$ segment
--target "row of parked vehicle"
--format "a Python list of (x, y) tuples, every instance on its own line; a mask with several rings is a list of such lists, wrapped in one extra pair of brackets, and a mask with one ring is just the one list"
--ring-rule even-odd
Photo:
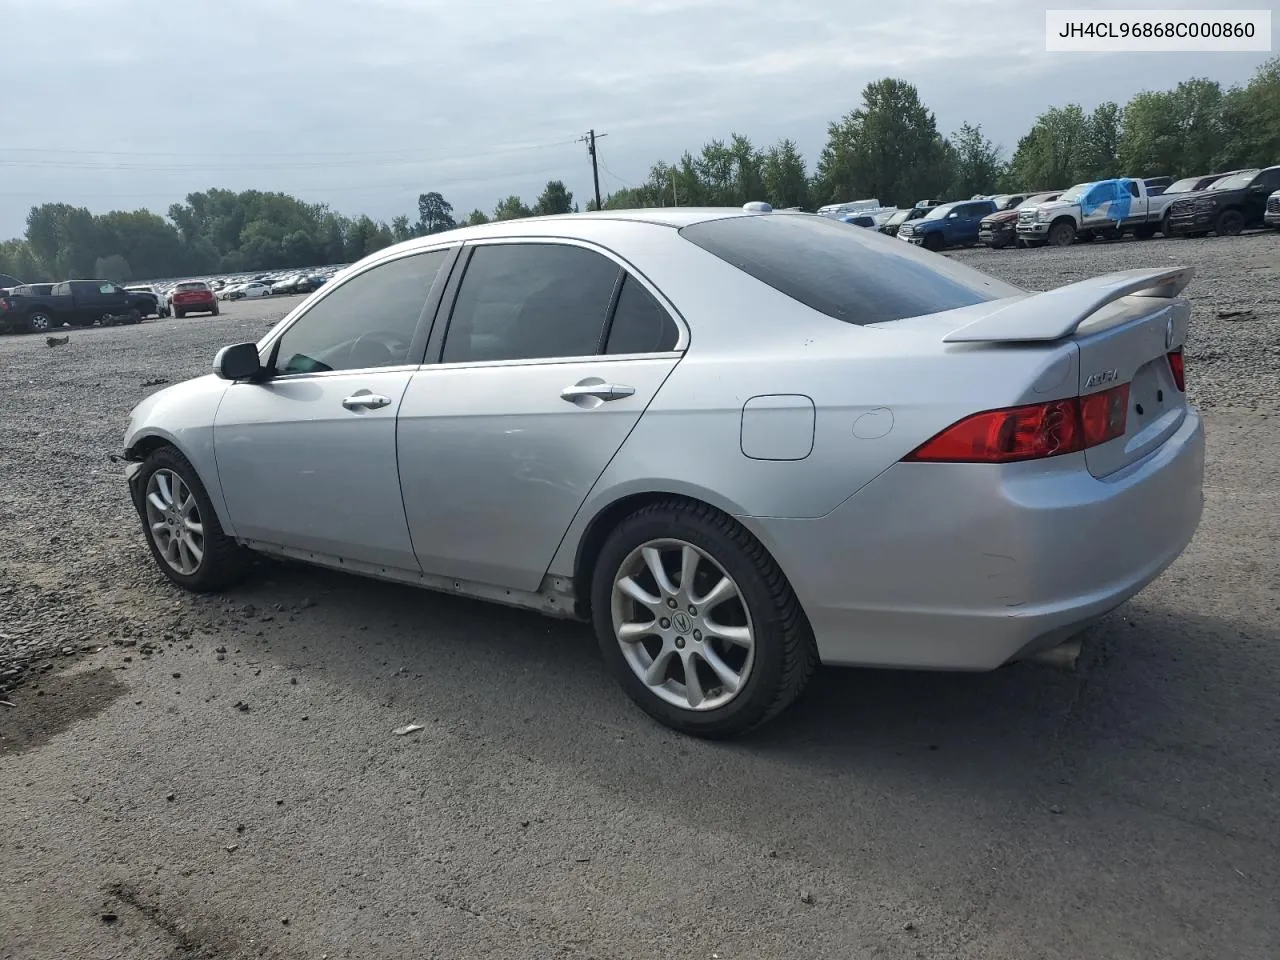
[(150, 317), (185, 317), (192, 314), (219, 315), (219, 300), (234, 300), (276, 295), (296, 295), (315, 291), (341, 269), (341, 265), (290, 273), (263, 273), (250, 277), (226, 277), (172, 281), (124, 286), (102, 279), (69, 280), (58, 283), (22, 283), (16, 278), (0, 275), (0, 332), (42, 332), (66, 326), (103, 326), (138, 323)]
[(1250, 227), (1280, 227), (1280, 167), (1276, 166), (1212, 173), (1173, 181), (1169, 178), (1118, 178), (1078, 184), (1067, 189), (978, 196), (960, 202), (920, 201), (908, 209), (883, 208), (875, 200), (823, 207), (818, 213), (885, 233), (934, 251), (978, 243), (997, 249), (1012, 246), (1063, 246), (1095, 239), (1116, 239), (1128, 233), (1145, 240), (1159, 233), (1166, 237), (1220, 235), (1235, 235)]

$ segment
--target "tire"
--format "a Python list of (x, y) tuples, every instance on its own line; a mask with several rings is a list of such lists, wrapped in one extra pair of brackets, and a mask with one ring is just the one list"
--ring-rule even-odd
[(1172, 237), (1169, 226), (1170, 222), (1169, 215), (1167, 214), (1161, 219), (1160, 232), (1163, 237), (1167, 239)]
[(38, 309), (28, 314), (26, 321), (26, 327), (29, 332), (38, 333), (46, 332), (54, 327), (54, 321), (51, 315), (46, 311)]
[(1134, 230), (1134, 236), (1139, 240), (1147, 240), (1152, 239), (1157, 231), (1157, 227), (1150, 225), (1144, 225)]
[(185, 312), (175, 308), (174, 313), (175, 318), (181, 319), (185, 318)]
[(934, 252), (939, 252), (943, 249), (944, 245), (942, 238), (938, 233), (929, 233), (925, 235), (923, 243), (924, 249)]
[[(237, 582), (247, 573), (251, 563), (251, 553), (224, 534), (207, 493), (195, 469), (186, 458), (173, 447), (162, 446), (151, 453), (143, 464), (137, 482), (137, 498), (135, 504), (149, 548), (158, 567), (172, 581), (183, 588), (196, 592), (216, 591)], [(202, 554), (194, 568), (188, 569), (184, 562), (194, 557), (189, 547), (177, 546), (173, 551), (179, 565), (166, 558), (164, 546), (156, 541), (165, 536), (166, 545), (172, 538), (166, 531), (182, 528), (180, 520), (192, 518), (192, 512), (173, 514), (161, 511), (149, 500), (154, 480), (157, 494), (164, 500), (161, 477), (167, 485), (172, 499), (185, 501), (179, 486), (172, 481), (175, 476), (194, 499), (194, 520), (203, 530), (195, 540)], [(164, 529), (157, 532), (151, 525), (164, 524)]]
[(1237, 236), (1243, 231), (1245, 224), (1245, 217), (1239, 210), (1227, 209), (1218, 214), (1214, 223), (1214, 233), (1219, 236)]
[(128, 311), (126, 322), (131, 325), (135, 325), (141, 323), (143, 318), (140, 312), (136, 309), (132, 309)]
[(215, 305), (212, 309), (210, 316), (218, 316), (220, 312), (219, 307)]
[(1057, 247), (1063, 247), (1071, 245), (1076, 240), (1076, 229), (1070, 222), (1062, 221), (1052, 225), (1049, 231), (1047, 239), (1048, 244)]
[[(798, 697), (818, 664), (817, 648), (807, 619), (784, 573), (750, 532), (728, 516), (704, 504), (673, 498), (646, 506), (624, 520), (608, 535), (591, 576), (592, 620), (604, 660), (632, 701), (657, 721), (680, 732), (707, 739), (722, 739), (741, 735), (767, 722)], [(615, 623), (634, 623), (645, 606), (615, 590), (615, 582), (628, 576), (651, 596), (663, 595), (641, 553), (642, 548), (658, 543), (678, 564), (687, 546), (701, 556), (691, 588), (699, 592), (690, 597), (677, 574), (668, 574), (668, 585), (675, 588), (647, 622), (668, 624), (661, 636), (650, 634), (631, 642), (620, 641)], [(737, 588), (731, 597), (699, 612), (686, 601), (706, 596), (721, 577)], [(704, 636), (699, 628), (734, 629), (729, 620), (743, 620), (752, 642), (747, 651), (710, 630)], [(708, 652), (742, 683), (736, 691), (719, 684), (707, 658)], [(687, 684), (685, 666), (692, 661), (703, 701), (696, 710)], [(640, 674), (665, 660), (660, 682), (648, 683)], [(670, 619), (658, 617), (676, 603)], [(717, 621), (707, 616), (714, 609)]]
[(988, 245), (990, 249), (995, 250), (1006, 249), (1012, 243), (1011, 239), (1007, 239), (997, 240), (993, 239)]

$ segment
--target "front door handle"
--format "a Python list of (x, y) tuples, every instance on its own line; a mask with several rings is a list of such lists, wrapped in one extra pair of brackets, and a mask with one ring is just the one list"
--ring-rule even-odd
[(366, 390), (358, 392), (342, 400), (342, 404), (347, 410), (370, 409), (376, 409), (384, 407), (391, 403), (390, 398), (372, 393)]
[(634, 395), (635, 388), (628, 385), (606, 383), (596, 378), (591, 378), (563, 389), (560, 394), (561, 398), (572, 403), (580, 399), (593, 398), (603, 401), (613, 401)]

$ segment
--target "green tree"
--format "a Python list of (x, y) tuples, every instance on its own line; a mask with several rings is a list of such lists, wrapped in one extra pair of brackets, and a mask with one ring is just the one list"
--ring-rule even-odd
[(391, 225), (393, 239), (397, 244), (412, 238), (416, 235), (408, 216), (402, 215), (394, 218)]
[(522, 218), (531, 216), (532, 212), (517, 195), (510, 195), (498, 203), (492, 216), (492, 220), (499, 221)]
[(470, 226), (481, 225), (490, 222), (488, 217), (484, 212), (479, 209), (474, 209), (468, 216), (466, 224)]
[(559, 180), (552, 180), (547, 183), (543, 191), (534, 204), (532, 212), (536, 216), (556, 214), (565, 214), (573, 211), (573, 195), (566, 188), (563, 182)]
[(982, 131), (980, 125), (972, 125), (966, 122), (952, 136), (948, 146), (954, 153), (954, 176), (948, 196), (966, 198), (976, 194), (992, 192), (1005, 170), (1000, 151)]
[(420, 235), (429, 235), (456, 228), (456, 223), (452, 215), (453, 207), (437, 192), (421, 193), (418, 199), (419, 218), (417, 228)]
[(122, 255), (112, 254), (108, 256), (97, 258), (94, 269), (95, 279), (103, 279), (122, 284), (131, 279), (132, 273), (129, 264)]
[(1112, 178), (1122, 175), (1122, 166), (1119, 155), (1119, 142), (1122, 114), (1121, 108), (1114, 102), (1108, 101), (1097, 106), (1087, 119), (1077, 174), (1081, 180), (1098, 180)]
[(884, 203), (908, 204), (922, 197), (933, 197), (944, 193), (954, 178), (949, 168), (947, 147), (938, 132), (935, 115), (924, 106), (914, 85), (899, 79), (887, 78), (867, 84), (862, 93), (862, 105), (828, 126), (828, 141), (820, 156), (818, 166), (818, 195), (812, 201), (817, 204), (863, 198), (878, 198)]
[(1087, 119), (1079, 104), (1071, 104), (1061, 108), (1051, 108), (1040, 115), (1029, 133), (1020, 140), (1011, 162), (1006, 184), (1016, 189), (1054, 189), (1065, 188), (1088, 179), (1083, 174), (1088, 161), (1086, 144)]
[(764, 154), (761, 165), (761, 175), (765, 199), (776, 208), (803, 207), (809, 207), (809, 183), (804, 160), (793, 140), (783, 139), (768, 149)]

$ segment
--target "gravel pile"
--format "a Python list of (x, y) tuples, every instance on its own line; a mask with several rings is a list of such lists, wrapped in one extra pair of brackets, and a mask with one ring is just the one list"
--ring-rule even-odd
[[(221, 602), (174, 592), (154, 568), (126, 493), (121, 466), (109, 458), (118, 452), (130, 408), (156, 388), (207, 372), (218, 346), (258, 338), (298, 300), (290, 299), (227, 305), (221, 317), (149, 322), (137, 327), (64, 331), (70, 342), (50, 347), (42, 336), (0, 336), (0, 605), (0, 693), (64, 658), (109, 644), (139, 647), (139, 654), (218, 625), (228, 614)], [(1178, 264), (1197, 268), (1188, 295), (1195, 304), (1188, 354), (1188, 385), (1193, 401), (1203, 408), (1234, 406), (1270, 412), (1280, 409), (1280, 232), (1221, 239), (1100, 243), (1064, 249), (956, 251), (948, 255), (1026, 288), (1042, 290), (1113, 270)]]

